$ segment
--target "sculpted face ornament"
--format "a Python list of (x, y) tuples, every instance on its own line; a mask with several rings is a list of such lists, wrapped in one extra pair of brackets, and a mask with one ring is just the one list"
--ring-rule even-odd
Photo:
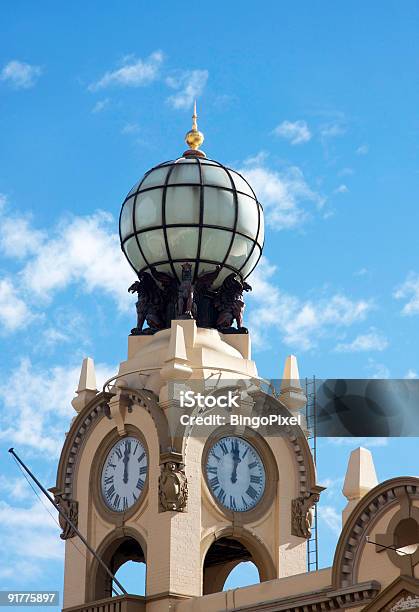
[(188, 489), (186, 476), (182, 464), (172, 461), (168, 461), (162, 465), (159, 480), (159, 493), (160, 511), (172, 511), (183, 512), (186, 508), (188, 496)]

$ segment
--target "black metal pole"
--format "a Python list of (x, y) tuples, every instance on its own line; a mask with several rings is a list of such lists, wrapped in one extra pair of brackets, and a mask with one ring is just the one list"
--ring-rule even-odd
[(409, 555), (410, 554), (406, 552), (401, 549), (397, 548), (394, 546), (387, 546), (376, 542), (370, 539), (369, 536), (366, 536), (366, 542), (378, 546), (385, 549), (392, 550), (398, 553), (399, 554), (405, 555)]
[(32, 473), (15, 452), (13, 448), (10, 448), (8, 452), (11, 453), (31, 478), (46, 497), (68, 524), (75, 532), (86, 547), (94, 556), (112, 580), (117, 585), (124, 595), (128, 594), (124, 588), (107, 566), (73, 523), (50, 495), (37, 478)]

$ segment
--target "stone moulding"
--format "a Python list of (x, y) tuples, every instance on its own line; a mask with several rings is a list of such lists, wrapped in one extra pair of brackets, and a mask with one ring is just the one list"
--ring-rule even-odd
[(340, 610), (356, 606), (361, 606), (373, 600), (379, 592), (381, 587), (380, 583), (376, 581), (368, 581), (370, 582), (361, 583), (350, 588), (336, 590), (326, 589), (297, 596), (287, 597), (245, 606), (233, 607), (234, 612), (313, 612), (335, 610)]

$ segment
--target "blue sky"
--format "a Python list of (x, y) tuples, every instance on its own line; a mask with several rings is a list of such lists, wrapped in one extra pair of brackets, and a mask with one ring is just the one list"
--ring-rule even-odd
[[(99, 379), (105, 378), (125, 356), (126, 336), (135, 321), (134, 301), (125, 291), (134, 278), (120, 255), (117, 237), (117, 217), (125, 194), (146, 170), (164, 160), (178, 157), (185, 148), (183, 137), (190, 124), (193, 97), (198, 97), (199, 124), (206, 137), (204, 149), (209, 156), (240, 170), (250, 179), (264, 207), (268, 225), (264, 259), (251, 280), (255, 291), (248, 298), (246, 315), (261, 376), (280, 377), (286, 354), (298, 354), (301, 376), (336, 377), (416, 377), (419, 373), (417, 334), (419, 315), (419, 260), (417, 244), (419, 177), (418, 149), (419, 137), (419, 5), (414, 2), (304, 2), (182, 3), (147, 2), (44, 4), (3, 2), (1, 7), (0, 74), (0, 365), (2, 378), (0, 424), (0, 536), (1, 540), (0, 587), (62, 589), (62, 549), (56, 526), (37, 505), (5, 451), (12, 443), (48, 486), (54, 484), (57, 454), (73, 413), (70, 405), (83, 356), (94, 356)], [(339, 513), (345, 502), (340, 491), (349, 452), (361, 440), (344, 443), (322, 441), (319, 448), (319, 478), (329, 484), (320, 512), (321, 565), (330, 564), (338, 530)], [(380, 480), (399, 474), (416, 474), (417, 441), (370, 440)]]

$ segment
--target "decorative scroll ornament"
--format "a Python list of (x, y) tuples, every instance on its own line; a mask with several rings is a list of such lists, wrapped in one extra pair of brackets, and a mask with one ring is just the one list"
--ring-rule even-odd
[(293, 535), (307, 539), (311, 538), (311, 533), (314, 515), (314, 504), (318, 502), (320, 498), (320, 491), (314, 491), (309, 492), (304, 495), (292, 500), (291, 511), (291, 531)]
[[(63, 493), (53, 489), (55, 502), (73, 524), (78, 528), (78, 501), (64, 499)], [(61, 539), (66, 540), (75, 536), (77, 534), (74, 530), (61, 514), (59, 514), (59, 523), (62, 530), (60, 537)]]
[(188, 489), (187, 480), (184, 469), (183, 464), (172, 461), (168, 461), (161, 466), (161, 473), (159, 479), (159, 493), (160, 511), (174, 511), (181, 512), (185, 511), (188, 497)]

